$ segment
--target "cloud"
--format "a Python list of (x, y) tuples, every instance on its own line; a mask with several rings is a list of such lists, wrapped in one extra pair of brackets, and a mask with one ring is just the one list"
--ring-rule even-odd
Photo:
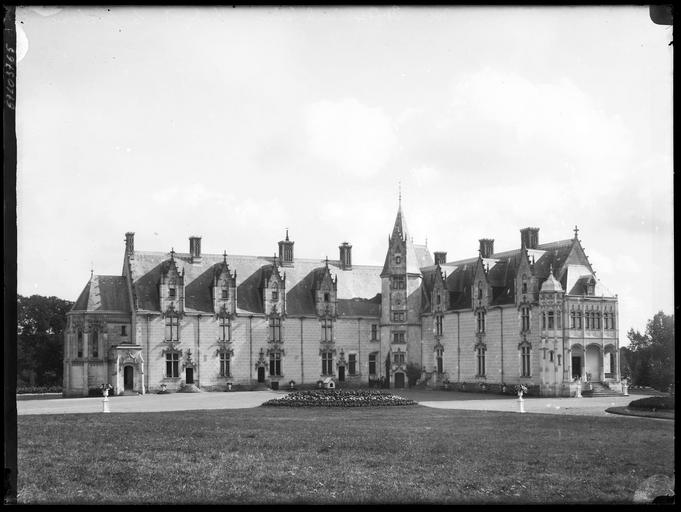
[(322, 100), (307, 106), (305, 114), (305, 128), (310, 156), (318, 160), (323, 165), (331, 166), (340, 172), (358, 176), (371, 176), (382, 170), (395, 151), (397, 140), (392, 119), (380, 109), (367, 106), (352, 97), (336, 101)]

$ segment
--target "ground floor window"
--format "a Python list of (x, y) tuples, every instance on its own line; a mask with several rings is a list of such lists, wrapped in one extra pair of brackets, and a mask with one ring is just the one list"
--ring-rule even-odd
[(377, 365), (377, 354), (372, 352), (369, 356), (369, 374), (372, 375), (376, 375)]
[(436, 361), (437, 373), (443, 373), (443, 348), (442, 350), (441, 348), (436, 350)]
[(481, 377), (486, 375), (486, 346), (481, 345), (476, 348), (477, 370), (477, 376)]
[(281, 376), (281, 352), (275, 352), (270, 354), (270, 376)]
[(220, 353), (220, 377), (227, 377), (231, 376), (231, 355), (228, 351), (224, 351)]
[(166, 353), (166, 377), (171, 378), (175, 378), (179, 377), (179, 353), (175, 352)]
[(352, 353), (348, 355), (348, 371), (349, 375), (356, 375), (357, 371), (357, 354)]
[(521, 347), (521, 376), (526, 377), (530, 377), (530, 347), (526, 345)]
[(322, 354), (322, 375), (333, 375), (332, 365), (333, 361), (333, 356), (331, 351), (323, 351)]

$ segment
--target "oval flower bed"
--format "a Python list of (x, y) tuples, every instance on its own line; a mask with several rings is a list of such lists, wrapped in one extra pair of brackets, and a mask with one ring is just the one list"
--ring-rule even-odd
[(306, 407), (360, 407), (416, 405), (415, 401), (395, 395), (384, 393), (378, 391), (362, 390), (312, 390), (310, 391), (300, 391), (290, 393), (280, 398), (269, 400), (262, 405), (267, 406)]

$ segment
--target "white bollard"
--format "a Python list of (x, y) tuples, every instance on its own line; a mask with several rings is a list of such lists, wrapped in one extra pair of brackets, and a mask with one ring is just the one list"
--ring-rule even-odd
[(106, 395), (102, 401), (103, 405), (103, 411), (101, 412), (108, 413), (110, 412), (109, 405), (109, 399)]

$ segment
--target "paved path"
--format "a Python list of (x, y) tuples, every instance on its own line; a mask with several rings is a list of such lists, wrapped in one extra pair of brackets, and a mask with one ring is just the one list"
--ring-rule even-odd
[[(186, 410), (226, 409), (240, 409), (257, 407), (269, 399), (284, 395), (286, 391), (268, 391), (220, 392), (150, 394), (139, 396), (119, 396), (110, 398), (109, 403), (110, 412), (156, 412)], [(615, 416), (605, 412), (608, 407), (626, 406), (633, 400), (642, 396), (581, 398), (528, 398), (523, 400), (523, 406), (526, 413), (602, 416)], [(520, 405), (516, 397), (506, 397), (492, 398), (488, 395), (483, 399), (472, 399), (470, 392), (460, 400), (457, 394), (449, 392), (441, 394), (437, 392), (418, 393), (411, 397), (408, 391), (402, 394), (417, 401), (421, 405), (432, 408), (447, 409), (520, 412)], [(103, 411), (102, 398), (64, 398), (40, 400), (25, 400), (17, 401), (17, 415), (92, 413), (99, 413)]]
[[(150, 394), (134, 396), (116, 396), (109, 399), (109, 406), (110, 412), (155, 412), (185, 410), (225, 409), (240, 409), (257, 407), (267, 400), (286, 394), (282, 391), (245, 391), (243, 392), (212, 392), (190, 393)], [(67, 398), (43, 400), (33, 400), (17, 401), (17, 415), (50, 414), (98, 413), (103, 411), (103, 402), (101, 397), (93, 398)]]
[[(610, 407), (627, 406), (631, 401), (643, 397), (621, 396), (615, 397), (563, 398), (527, 398), (523, 400), (522, 405), (526, 413), (599, 416), (615, 416), (604, 411)], [(476, 410), (490, 411), (521, 412), (520, 403), (516, 397), (507, 398), (459, 401), (454, 400), (446, 401), (418, 401), (421, 405), (434, 408), (447, 409)]]

